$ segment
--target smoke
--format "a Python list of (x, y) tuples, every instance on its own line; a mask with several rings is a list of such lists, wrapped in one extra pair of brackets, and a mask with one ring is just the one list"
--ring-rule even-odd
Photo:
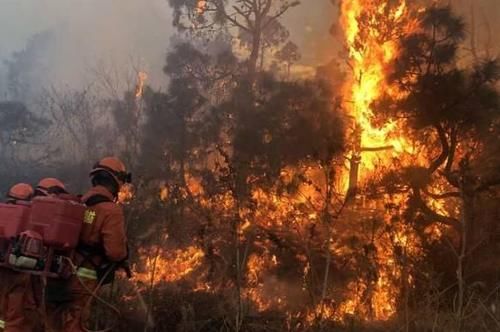
[(338, 16), (338, 7), (330, 0), (303, 0), (300, 6), (291, 10), (284, 18), (284, 24), (290, 31), (292, 40), (299, 46), (302, 55), (301, 64), (308, 66), (316, 66), (320, 64), (324, 64), (336, 56), (335, 49), (338, 49), (338, 43), (340, 42), (339, 35), (332, 35), (330, 32), (332, 24), (335, 24)]
[[(50, 0), (4, 0), (1, 5), (0, 16), (1, 27), (0, 36), (0, 99), (24, 99), (26, 95), (33, 95), (43, 87), (49, 86), (79, 88), (92, 82), (97, 72), (103, 69), (120, 74), (142, 70), (148, 73), (148, 84), (154, 87), (164, 87), (167, 80), (162, 71), (171, 38), (176, 31), (172, 26), (172, 12), (167, 0), (149, 0), (145, 1), (129, 0), (76, 0), (72, 1)], [(297, 69), (307, 71), (336, 57), (342, 46), (342, 34), (336, 30), (339, 0), (304, 0), (300, 6), (293, 9), (283, 17), (283, 24), (291, 31), (291, 40), (298, 45), (302, 56)], [(500, 11), (500, 0), (446, 0), (466, 19), (469, 34), (474, 33), (475, 45), (480, 55), (497, 56), (500, 52), (500, 43), (494, 33), (500, 29), (500, 22), (496, 17)], [(20, 80), (18, 95), (8, 90), (17, 67), (22, 73)], [(14, 52), (23, 52), (21, 59), (13, 57)]]
[(49, 0), (6, 0), (1, 3), (0, 18), (2, 25), (0, 32), (0, 62), (0, 74), (4, 80), (0, 96), (5, 97), (9, 68), (5, 61), (12, 60), (14, 52), (24, 51), (24, 59), (18, 65), (30, 70), (28, 79), (31, 85), (42, 85), (68, 86), (76, 88), (89, 83), (95, 74), (93, 69), (105, 67), (116, 72), (124, 72), (133, 67), (137, 70), (145, 70), (151, 73), (149, 83), (156, 86), (164, 84), (162, 69), (169, 41), (174, 29), (171, 24), (171, 12), (166, 0), (150, 0), (146, 1), (128, 0), (77, 0), (71, 1)]
[[(167, 80), (162, 71), (171, 38), (175, 32), (172, 22), (172, 12), (167, 0), (76, 0), (72, 1), (50, 0), (4, 0), (1, 5), (0, 16), (1, 27), (0, 38), (0, 99), (18, 98), (23, 100), (26, 95), (33, 95), (42, 87), (52, 86), (79, 89), (95, 80), (95, 72), (103, 69), (117, 73), (123, 73), (142, 70), (148, 73), (148, 84), (154, 87), (162, 87), (166, 85)], [(298, 44), (302, 57), (300, 64), (306, 68), (314, 67), (331, 59), (336, 42), (329, 33), (330, 27), (336, 16), (336, 6), (332, 6), (331, 0), (307, 0), (283, 16), (283, 23), (291, 31), (291, 40)], [(9, 66), (5, 61), (16, 67), (13, 53), (24, 51), (22, 60), (17, 59), (17, 65), (22, 72), (20, 88), (23, 94), (8, 92), (12, 73), (9, 77)]]
[(478, 57), (496, 57), (500, 56), (500, 40), (496, 35), (500, 28), (500, 22), (499, 18), (500, 12), (500, 1), (496, 0), (450, 0), (441, 2), (445, 4), (450, 4), (457, 14), (463, 17), (466, 23), (467, 36), (468, 40), (465, 46), (466, 51), (474, 51)]

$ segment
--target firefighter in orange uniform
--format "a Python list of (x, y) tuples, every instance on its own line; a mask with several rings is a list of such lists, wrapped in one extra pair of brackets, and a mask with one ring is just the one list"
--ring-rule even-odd
[(62, 322), (62, 331), (69, 332), (77, 332), (84, 331), (82, 327), (90, 312), (91, 295), (89, 291), (95, 291), (97, 284), (101, 284), (103, 274), (109, 276), (114, 275), (113, 267), (126, 259), (128, 254), (123, 211), (120, 205), (116, 203), (120, 189), (123, 185), (131, 180), (131, 175), (127, 173), (125, 165), (116, 157), (107, 157), (96, 163), (90, 173), (92, 188), (82, 197), (82, 201), (88, 208), (85, 214), (84, 221), (80, 237), (80, 243), (76, 252), (75, 262), (77, 267), (76, 274), (64, 283), (69, 296), (68, 303), (60, 304), (62, 308), (62, 318), (57, 320)]
[[(5, 332), (24, 332), (33, 331), (40, 319), (37, 313), (37, 305), (35, 299), (34, 292), (32, 288), (31, 275), (13, 271), (2, 267), (0, 270), (0, 320), (0, 327), (3, 327)], [(30, 201), (34, 193), (33, 189), (29, 184), (20, 183), (13, 186), (9, 191), (6, 202), (10, 204), (22, 204)]]
[(40, 180), (35, 190), (35, 196), (59, 196), (64, 194), (68, 194), (65, 187), (64, 183), (59, 180), (55, 178), (45, 178)]
[[(45, 197), (49, 196), (58, 197), (63, 199), (67, 196), (70, 196), (66, 190), (65, 186), (63, 182), (56, 178), (48, 177), (40, 180), (35, 188), (34, 197)], [(32, 286), (34, 295), (36, 299), (42, 299), (43, 295), (43, 284), (40, 278), (32, 275)], [(59, 285), (51, 279), (47, 279), (46, 289), (56, 289)], [(43, 323), (48, 323), (49, 322), (41, 322), (37, 325), (42, 327)]]

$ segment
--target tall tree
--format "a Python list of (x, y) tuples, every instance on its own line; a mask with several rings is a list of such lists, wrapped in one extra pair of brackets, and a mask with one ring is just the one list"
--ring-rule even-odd
[[(402, 42), (402, 52), (396, 61), (396, 68), (391, 79), (401, 90), (401, 95), (398, 99), (382, 98), (378, 106), (379, 114), (407, 118), (410, 126), (432, 140), (434, 145), (440, 147), (440, 151), (436, 157), (431, 159), (425, 170), (428, 176), (442, 176), (450, 186), (460, 190), (468, 191), (461, 182), (465, 180), (463, 173), (475, 156), (475, 151), (469, 148), (475, 143), (479, 143), (481, 133), (488, 132), (488, 128), (498, 119), (498, 94), (495, 85), (499, 78), (498, 64), (494, 61), (486, 60), (469, 68), (463, 68), (458, 65), (457, 52), (460, 43), (464, 37), (464, 25), (461, 19), (453, 15), (450, 8), (438, 8), (432, 7), (423, 14), (422, 21), (423, 31), (408, 36)], [(425, 205), (421, 195), (425, 193), (425, 186), (415, 183), (412, 188), (414, 201), (425, 212), (429, 212), (433, 219), (458, 227), (458, 222), (433, 214)], [(475, 190), (483, 190), (489, 187), (488, 183), (477, 184)], [(459, 192), (448, 194), (459, 198)], [(468, 227), (473, 227), (473, 222), (467, 222)]]
[(276, 59), (286, 64), (287, 76), (288, 79), (290, 76), (291, 66), (295, 63), (300, 60), (301, 56), (297, 45), (290, 41), (289, 40), (276, 54)]
[(14, 52), (11, 57), (4, 62), (7, 74), (7, 89), (9, 100), (25, 101), (36, 96), (36, 93), (40, 92), (47, 82), (47, 58), (46, 54), (54, 40), (53, 36), (50, 32), (46, 31), (40, 33), (34, 34), (28, 41), (24, 49)]
[[(462, 330), (465, 324), (464, 309), (466, 298), (466, 272), (468, 257), (479, 244), (484, 241), (484, 234), (478, 233), (477, 203), (483, 193), (496, 185), (500, 185), (500, 175), (496, 172), (482, 172), (477, 161), (486, 157), (482, 153), (487, 136), (497, 135), (494, 129), (500, 118), (499, 94), (496, 85), (500, 78), (499, 66), (496, 61), (486, 59), (472, 65), (459, 65), (458, 49), (465, 36), (465, 28), (462, 19), (454, 15), (449, 7), (432, 7), (421, 13), (421, 30), (402, 39), (402, 53), (397, 57), (391, 81), (401, 92), (397, 98), (386, 97), (377, 103), (378, 114), (383, 117), (389, 116), (406, 119), (410, 130), (415, 133), (415, 137), (423, 146), (427, 146), (427, 164), (416, 167), (412, 166), (401, 169), (398, 176), (389, 175), (389, 182), (399, 182), (399, 188), (409, 192), (407, 219), (419, 222), (416, 228), (435, 223), (445, 224), (455, 231), (450, 237), (458, 243), (454, 249), (456, 254), (457, 298), (456, 308), (457, 330)], [(447, 203), (458, 204), (460, 213), (445, 213), (437, 207)], [(441, 203), (432, 205), (428, 203), (433, 200)], [(441, 190), (436, 192), (436, 183)]]
[(43, 148), (41, 138), (50, 124), (48, 120), (39, 117), (34, 114), (23, 104), (19, 102), (6, 101), (0, 103), (0, 161), (3, 166), (0, 172), (1, 178), (0, 184), (3, 189), (11, 184), (10, 181), (18, 176), (27, 176), (34, 172), (25, 166), (27, 165), (34, 168), (42, 165), (46, 158), (49, 149)]
[(206, 0), (202, 1), (190, 0), (168, 0), (174, 9), (174, 25), (181, 29), (204, 30), (214, 31), (216, 28), (221, 27), (229, 30), (236, 29), (236, 33), (242, 31), (250, 36), (250, 54), (247, 62), (248, 72), (251, 78), (255, 76), (257, 68), (260, 52), (262, 52), (262, 45), (265, 32), (270, 26), (274, 24), (291, 8), (298, 5), (300, 1), (280, 0), (233, 0), (229, 1), (219, 0)]

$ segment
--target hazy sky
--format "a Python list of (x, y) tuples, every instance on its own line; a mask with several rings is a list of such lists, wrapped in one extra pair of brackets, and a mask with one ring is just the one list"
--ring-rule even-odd
[(94, 67), (100, 62), (114, 66), (119, 70), (123, 66), (134, 64), (142, 66), (149, 70), (163, 62), (169, 39), (173, 30), (170, 23), (171, 13), (165, 0), (0, 0), (0, 58), (7, 58), (12, 52), (23, 48), (29, 38), (37, 32), (48, 31), (54, 32), (52, 48), (48, 53), (52, 75), (50, 79), (60, 84), (70, 84), (78, 77), (84, 76), (89, 67)]
[[(43, 63), (50, 68), (47, 80), (55, 85), (72, 85), (76, 82), (85, 82), (91, 79), (88, 68), (94, 68), (99, 64), (122, 72), (133, 65), (140, 67), (150, 73), (149, 82), (156, 86), (165, 82), (162, 70), (170, 39), (174, 31), (171, 22), (172, 15), (167, 0), (0, 0), (0, 59), (6, 59), (13, 52), (24, 48), (28, 39), (36, 33), (46, 31), (53, 32), (53, 43), (47, 53), (48, 59), (43, 59)], [(331, 24), (335, 18), (336, 7), (331, 4), (329, 0), (305, 0), (301, 6), (292, 10), (284, 19), (292, 34), (292, 39), (302, 47), (303, 63), (314, 64), (324, 61), (329, 55), (327, 50), (334, 41), (328, 33)]]
[[(157, 86), (166, 82), (162, 69), (170, 39), (174, 32), (171, 22), (172, 14), (167, 0), (0, 0), (0, 60), (8, 58), (12, 52), (24, 48), (30, 37), (39, 32), (48, 31), (53, 32), (50, 48), (41, 61), (48, 69), (47, 81), (51, 84), (75, 86), (92, 79), (89, 69), (101, 64), (105, 67), (124, 72), (133, 65), (149, 72), (149, 83)], [(340, 41), (329, 34), (330, 27), (338, 18), (337, 6), (332, 4), (332, 0), (302, 0), (302, 4), (292, 10), (283, 17), (284, 23), (291, 31), (291, 39), (299, 45), (303, 56), (302, 63), (306, 65), (315, 65), (324, 63), (334, 56)], [(500, 0), (445, 0), (459, 7), (458, 11), (470, 19), (471, 3), (475, 7), (477, 24), (484, 29), (486, 21), (492, 30), (494, 42), (498, 43), (497, 32), (500, 28)], [(485, 43), (486, 37), (483, 33), (479, 38), (478, 43)]]

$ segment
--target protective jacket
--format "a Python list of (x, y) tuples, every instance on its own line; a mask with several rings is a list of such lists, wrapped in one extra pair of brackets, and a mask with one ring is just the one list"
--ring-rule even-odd
[[(57, 331), (74, 332), (82, 332), (82, 321), (88, 317), (90, 308), (89, 304), (91, 300), (89, 290), (93, 291), (98, 283), (98, 274), (94, 269), (105, 261), (114, 262), (119, 262), (127, 257), (127, 244), (125, 230), (123, 210), (114, 200), (112, 193), (102, 186), (94, 186), (80, 200), (88, 206), (85, 216), (80, 236), (80, 248), (94, 248), (92, 255), (88, 256), (78, 249), (75, 258), (75, 262), (78, 267), (77, 275), (72, 276), (69, 280), (57, 280), (48, 285), (48, 294), (50, 289), (64, 290), (64, 294), (60, 301), (50, 301), (50, 293), (49, 298), (48, 308), (49, 324), (52, 329)], [(84, 288), (81, 283), (85, 284)]]
[[(82, 198), (82, 202), (89, 206), (85, 216), (80, 237), (80, 244), (91, 247), (102, 248), (105, 258), (112, 262), (119, 262), (126, 258), (127, 254), (127, 241), (125, 231), (124, 217), (122, 207), (115, 203), (113, 195), (105, 187), (97, 186), (89, 190)], [(108, 200), (97, 204), (89, 204), (91, 200), (100, 196)], [(93, 262), (97, 264), (101, 262)]]
[[(40, 279), (34, 276), (20, 272), (14, 271), (4, 267), (0, 267), (0, 328), (7, 332), (29, 332), (34, 331), (36, 327), (40, 327), (41, 316), (39, 315), (38, 306), (40, 302), (41, 286)], [(9, 191), (8, 196), (8, 202), (11, 204), (22, 204), (32, 198), (33, 193), (32, 186), (22, 183), (13, 186)]]
[(40, 323), (40, 316), (38, 310), (38, 306), (40, 299), (35, 299), (35, 294), (39, 293), (40, 285), (28, 274), (13, 271), (6, 268), (0, 268), (0, 316), (1, 314), (0, 327), (6, 332), (29, 332), (34, 331), (36, 326)]

